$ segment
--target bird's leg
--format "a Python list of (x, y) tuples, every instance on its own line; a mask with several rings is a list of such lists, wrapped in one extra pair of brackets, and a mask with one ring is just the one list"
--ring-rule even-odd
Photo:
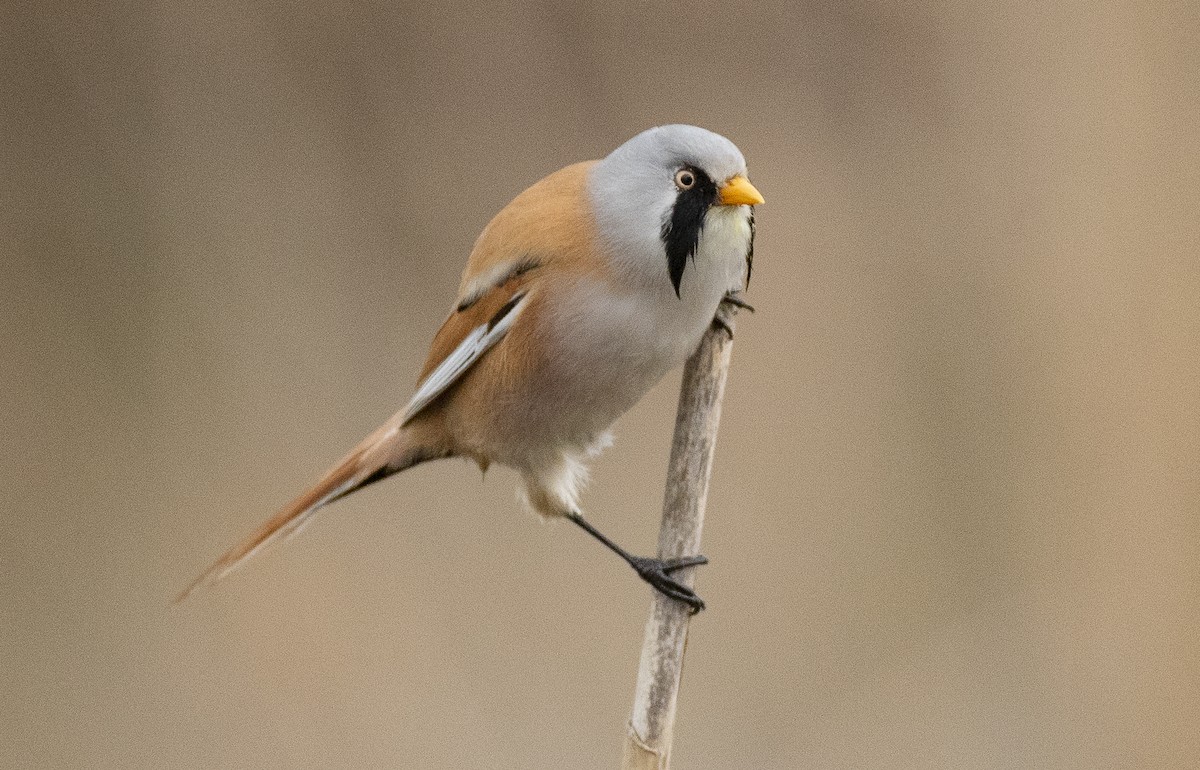
[(568, 518), (627, 562), (641, 578), (663, 594), (689, 605), (693, 615), (704, 609), (706, 605), (693, 590), (670, 577), (671, 573), (683, 568), (706, 564), (709, 560), (702, 555), (665, 560), (655, 558), (634, 556), (627, 552), (584, 519), (578, 512), (568, 513)]
[(730, 339), (734, 337), (732, 326), (730, 322), (732, 314), (737, 311), (733, 308), (754, 312), (754, 307), (739, 297), (742, 293), (738, 290), (733, 290), (726, 293), (720, 302), (712, 322), (714, 326), (721, 329), (727, 333)]

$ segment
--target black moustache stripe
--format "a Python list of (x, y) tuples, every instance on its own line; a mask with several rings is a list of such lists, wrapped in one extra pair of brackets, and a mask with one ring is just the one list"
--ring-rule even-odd
[(662, 227), (661, 236), (665, 248), (669, 276), (678, 298), (682, 279), (689, 258), (694, 260), (707, 211), (718, 199), (718, 188), (705, 173), (697, 169), (690, 169), (695, 174), (696, 182), (690, 189), (679, 191), (669, 217)]
[(756, 228), (753, 208), (751, 208), (749, 218), (750, 238), (746, 260), (747, 267), (746, 271), (745, 288), (749, 288), (753, 265), (754, 249), (754, 241), (756, 232)]

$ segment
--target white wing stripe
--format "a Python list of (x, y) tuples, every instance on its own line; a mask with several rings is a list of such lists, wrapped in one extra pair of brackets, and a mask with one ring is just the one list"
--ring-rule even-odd
[(463, 340), (426, 378), (420, 385), (404, 411), (402, 425), (407, 424), (435, 399), (459, 379), (486, 352), (503, 338), (527, 304), (528, 294), (515, 294), (514, 299), (519, 298), (516, 304), (489, 329), (490, 321), (473, 329)]

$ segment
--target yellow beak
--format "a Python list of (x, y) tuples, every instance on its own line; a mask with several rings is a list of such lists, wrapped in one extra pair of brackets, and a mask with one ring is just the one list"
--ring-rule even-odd
[(719, 204), (724, 205), (756, 205), (764, 203), (764, 199), (759, 192), (749, 181), (746, 177), (739, 174), (728, 180), (719, 190)]

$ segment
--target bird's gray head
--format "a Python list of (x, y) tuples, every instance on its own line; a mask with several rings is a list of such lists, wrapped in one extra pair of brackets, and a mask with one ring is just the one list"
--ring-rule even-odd
[(691, 125), (667, 125), (653, 128), (638, 134), (613, 151), (590, 171), (589, 186), (600, 236), (618, 261), (653, 261), (655, 268), (664, 264), (677, 295), (687, 260), (694, 257), (709, 213), (713, 206), (739, 207), (763, 202), (761, 197), (747, 179), (744, 156), (732, 142), (716, 133)]

